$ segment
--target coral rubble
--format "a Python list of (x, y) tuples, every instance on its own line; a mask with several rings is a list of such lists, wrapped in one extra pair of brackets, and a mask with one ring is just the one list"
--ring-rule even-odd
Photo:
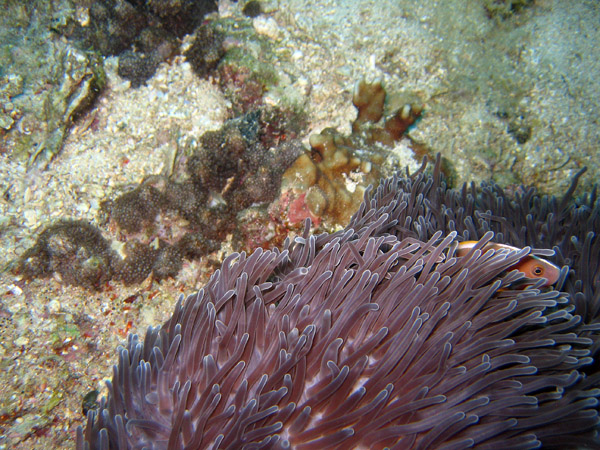
[[(7, 153), (11, 156), (26, 160), (30, 166), (35, 163), (44, 168), (52, 158), (58, 154), (68, 131), (75, 120), (92, 105), (105, 83), (105, 75), (101, 58), (96, 53), (79, 49), (71, 44), (48, 36), (48, 30), (37, 30), (33, 27), (31, 31), (34, 35), (30, 37), (21, 36), (24, 42), (23, 47), (15, 51), (14, 38), (0, 44), (0, 63), (2, 70), (0, 77), (0, 153)], [(43, 12), (32, 12), (33, 18)], [(17, 36), (23, 32), (19, 29)]]
[(531, 6), (534, 4), (534, 0), (483, 0), (483, 3), (488, 16), (491, 19), (508, 19), (514, 14), (519, 12), (523, 9)]

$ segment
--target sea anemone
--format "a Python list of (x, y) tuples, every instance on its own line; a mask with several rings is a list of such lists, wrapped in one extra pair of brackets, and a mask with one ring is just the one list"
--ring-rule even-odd
[[(474, 251), (459, 257), (455, 254), (462, 224), (449, 225), (450, 210), (436, 210), (430, 196), (442, 194), (438, 165), (433, 177), (420, 173), (403, 181), (398, 176), (383, 183), (375, 193), (370, 193), (347, 229), (332, 234), (310, 235), (307, 225), (304, 235), (286, 241), (282, 249), (230, 255), (197, 294), (178, 300), (173, 316), (161, 327), (149, 328), (144, 341), (130, 334), (126, 348), (120, 348), (109, 392), (96, 411), (89, 411), (87, 427), (78, 431), (77, 448), (256, 449), (394, 448), (506, 449), (598, 447), (600, 381), (596, 373), (587, 373), (599, 327), (574, 313), (573, 295), (524, 278), (522, 272), (507, 270), (531, 251), (527, 246), (521, 251)], [(489, 230), (481, 236), (481, 246), (500, 237)], [(571, 276), (568, 267), (562, 268), (560, 286)], [(458, 213), (467, 220), (470, 200), (463, 195), (466, 212)], [(441, 222), (457, 230), (434, 231)], [(443, 200), (461, 195), (449, 190)]]
[[(540, 250), (534, 252), (554, 260), (557, 264), (568, 265), (572, 268), (568, 292), (572, 293), (584, 291), (597, 296), (600, 289), (598, 282), (600, 270), (600, 261), (591, 257), (600, 253), (600, 204), (596, 189), (580, 198), (572, 198), (579, 179), (586, 169), (580, 170), (574, 177), (570, 188), (561, 199), (549, 195), (537, 196), (534, 188), (519, 188), (513, 196), (508, 195), (501, 187), (490, 181), (480, 186), (466, 184), (459, 190), (446, 187), (441, 171), (441, 162), (438, 157), (431, 174), (426, 173), (427, 162), (412, 176), (395, 176), (383, 181), (377, 189), (366, 194), (365, 200), (347, 227), (355, 228), (366, 223), (378, 214), (387, 213), (391, 216), (386, 231), (400, 238), (408, 236), (427, 241), (437, 230), (446, 234), (457, 230), (457, 240), (477, 240), (490, 230), (494, 232), (496, 241), (519, 247), (529, 246)], [(576, 280), (582, 281), (576, 288)]]
[[(512, 197), (499, 186), (492, 182), (480, 186), (465, 184), (460, 190), (447, 188), (441, 172), (441, 162), (439, 156), (430, 175), (426, 171), (426, 160), (418, 171), (411, 176), (395, 176), (383, 181), (378, 188), (365, 194), (365, 200), (350, 222), (348, 228), (360, 228), (375, 220), (382, 214), (389, 214), (389, 220), (381, 232), (392, 234), (400, 239), (411, 237), (426, 241), (440, 230), (444, 235), (457, 231), (457, 241), (478, 240), (491, 231), (495, 234), (494, 241), (521, 248), (527, 246), (533, 248), (532, 253), (542, 256), (560, 266), (569, 266), (564, 275), (556, 285), (556, 289), (566, 291), (569, 295), (569, 303), (573, 313), (582, 317), (579, 332), (596, 336), (600, 327), (600, 229), (600, 204), (596, 188), (578, 199), (573, 197), (579, 179), (586, 169), (582, 169), (574, 176), (571, 186), (561, 199), (549, 195), (537, 196), (534, 188), (520, 188)], [(594, 336), (593, 356), (600, 350), (600, 339)]]

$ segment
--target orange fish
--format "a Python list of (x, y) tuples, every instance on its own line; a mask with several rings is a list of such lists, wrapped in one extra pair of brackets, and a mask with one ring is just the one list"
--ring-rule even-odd
[[(550, 286), (556, 283), (560, 275), (560, 268), (552, 263), (546, 260), (530, 254), (525, 256), (515, 264), (506, 270), (511, 270), (515, 269), (525, 274), (528, 278), (535, 279), (545, 278), (547, 282), (542, 286)], [(497, 250), (502, 250), (519, 251), (520, 249), (509, 245), (492, 242), (489, 242), (481, 248), (483, 253), (490, 249)], [(465, 256), (479, 241), (464, 241), (459, 243), (456, 253), (457, 256)]]

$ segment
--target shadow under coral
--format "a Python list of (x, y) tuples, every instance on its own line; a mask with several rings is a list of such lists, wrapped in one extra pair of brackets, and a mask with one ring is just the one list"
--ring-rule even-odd
[[(78, 432), (77, 448), (259, 449), (389, 448), (502, 449), (597, 447), (599, 379), (593, 364), (600, 327), (592, 303), (598, 295), (598, 263), (590, 265), (590, 255), (598, 245), (596, 235), (578, 234), (598, 229), (598, 206), (593, 195), (578, 209), (528, 193), (511, 201), (496, 187), (458, 191), (447, 189), (441, 180), (438, 161), (432, 176), (422, 171), (411, 177), (387, 179), (374, 193), (368, 191), (363, 204), (346, 229), (333, 234), (305, 235), (287, 240), (282, 249), (230, 255), (200, 293), (179, 299), (172, 317), (162, 327), (150, 328), (143, 343), (134, 334), (120, 351), (108, 395), (97, 411), (89, 411), (87, 428)], [(458, 240), (482, 238), (482, 245), (492, 238), (516, 245), (556, 246), (558, 263), (569, 261), (575, 269), (563, 267), (556, 291), (509, 269), (531, 250), (474, 252), (460, 258), (456, 254)]]

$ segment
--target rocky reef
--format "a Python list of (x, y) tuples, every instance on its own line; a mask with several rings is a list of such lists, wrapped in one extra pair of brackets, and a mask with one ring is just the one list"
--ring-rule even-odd
[(103, 57), (119, 55), (118, 73), (137, 87), (153, 76), (159, 64), (178, 53), (182, 38), (201, 25), (206, 14), (216, 11), (216, 3), (212, 1), (147, 1), (107, 0), (75, 4), (68, 0), (50, 3), (38, 0), (24, 3), (10, 2), (0, 24), (0, 62), (2, 69), (0, 76), (0, 151), (44, 168), (61, 149), (67, 132), (75, 121), (91, 106), (105, 85)]
[[(236, 248), (251, 251), (259, 247), (267, 248), (279, 243), (287, 233), (301, 228), (305, 219), (309, 218), (326, 229), (347, 222), (362, 200), (367, 187), (377, 183), (382, 174), (385, 160), (385, 144), (400, 139), (420, 115), (420, 108), (403, 107), (386, 118), (382, 127), (377, 124), (384, 114), (385, 91), (379, 82), (371, 84), (358, 82), (353, 101), (358, 111), (352, 136), (343, 136), (330, 128), (309, 137), (310, 150), (303, 149), (297, 137), (302, 130), (303, 116), (294, 109), (262, 106), (226, 122), (220, 129), (206, 132), (198, 139), (198, 146), (176, 156), (171, 176), (155, 174), (146, 176), (142, 183), (102, 203), (103, 218), (101, 222), (115, 237), (110, 244), (103, 238), (100, 230), (82, 221), (61, 221), (44, 229), (33, 246), (15, 263), (14, 272), (28, 280), (56, 273), (66, 283), (101, 291), (110, 279), (130, 285), (140, 283), (150, 276), (156, 281), (177, 276), (184, 260), (195, 260), (217, 250), (230, 234)], [(91, 234), (99, 242), (96, 252), (89, 242)], [(60, 249), (50, 246), (49, 241), (61, 241)], [(404, 122), (400, 130), (397, 125), (399, 120)]]

